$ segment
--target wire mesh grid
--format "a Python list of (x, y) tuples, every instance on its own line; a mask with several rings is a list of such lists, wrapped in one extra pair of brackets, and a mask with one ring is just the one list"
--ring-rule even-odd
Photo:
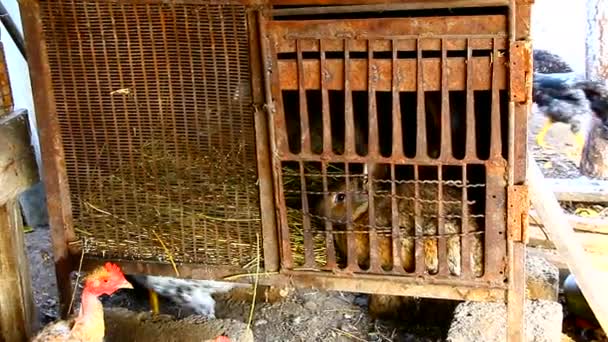
[(87, 253), (96, 256), (143, 260), (166, 260), (167, 254), (162, 247), (161, 240), (175, 261), (213, 265), (244, 266), (256, 259), (256, 234), (260, 230), (253, 117), (251, 109), (248, 30), (245, 6), (222, 4), (174, 4), (127, 1), (58, 0), (41, 2), (43, 25), (72, 201), (73, 225), (78, 237), (87, 240)]
[(13, 112), (13, 101), (8, 70), (4, 50), (2, 43), (0, 43), (0, 95), (1, 101), (0, 116)]

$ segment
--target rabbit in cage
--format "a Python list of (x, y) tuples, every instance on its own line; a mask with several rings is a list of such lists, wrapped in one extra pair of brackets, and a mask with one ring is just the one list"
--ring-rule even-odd
[[(415, 231), (418, 226), (422, 235), (436, 236), (438, 224), (438, 185), (433, 183), (418, 183), (419, 216), (415, 219), (415, 183), (407, 182), (398, 185), (396, 191), (397, 217), (401, 240), (401, 249), (398, 253), (403, 267), (408, 273), (415, 269), (414, 242)], [(348, 221), (352, 222), (355, 232), (354, 236), (356, 260), (363, 269), (368, 269), (370, 259), (369, 228), (369, 201), (361, 180), (356, 179), (351, 182), (350, 195), (347, 196), (345, 184), (340, 184), (323, 199), (316, 207), (317, 213), (335, 224), (337, 230), (343, 232)], [(462, 214), (460, 203), (462, 198), (460, 190), (452, 186), (443, 185), (443, 216), (445, 233), (449, 235), (446, 240), (448, 269), (452, 275), (461, 275), (461, 243), (459, 218), (452, 218)], [(375, 196), (374, 201), (375, 223), (377, 234), (377, 252), (381, 267), (389, 271), (393, 266), (393, 256), (391, 232), (392, 221), (391, 196)], [(376, 317), (391, 315), (397, 313), (402, 305), (411, 299), (404, 297), (377, 295), (371, 295), (369, 305), (370, 313)], [(424, 262), (427, 272), (434, 275), (438, 270), (438, 240), (435, 236), (423, 239)], [(481, 276), (483, 271), (483, 247), (481, 237), (476, 234), (468, 237), (471, 245), (470, 265), (475, 276)], [(347, 234), (337, 233), (334, 238), (337, 251), (343, 255), (347, 253)], [(468, 222), (468, 231), (479, 231), (479, 227), (475, 220), (469, 217)], [(347, 201), (350, 197), (352, 215), (349, 220), (347, 213)]]

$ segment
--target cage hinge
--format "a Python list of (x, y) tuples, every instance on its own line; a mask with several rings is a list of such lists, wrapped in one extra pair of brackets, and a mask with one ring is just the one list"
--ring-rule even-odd
[(528, 241), (528, 214), (529, 212), (528, 185), (513, 185), (508, 187), (507, 200), (508, 207), (507, 214), (507, 228), (509, 233), (509, 237), (512, 241), (519, 242), (523, 242), (525, 245)]
[(511, 101), (521, 103), (526, 103), (531, 99), (532, 87), (532, 79), (533, 73), (532, 66), (532, 49), (531, 42), (527, 40), (519, 40), (517, 41), (511, 42), (510, 47), (509, 59), (510, 81), (510, 93)]

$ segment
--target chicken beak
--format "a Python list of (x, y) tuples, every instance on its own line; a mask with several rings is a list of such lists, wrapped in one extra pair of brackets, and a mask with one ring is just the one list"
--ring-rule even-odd
[(133, 289), (133, 285), (129, 282), (127, 280), (123, 280), (125, 281), (119, 286), (119, 288), (124, 289)]

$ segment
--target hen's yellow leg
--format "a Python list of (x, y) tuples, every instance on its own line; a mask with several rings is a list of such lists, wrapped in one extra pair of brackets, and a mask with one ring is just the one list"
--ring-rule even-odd
[(583, 133), (581, 132), (579, 132), (575, 134), (575, 140), (578, 151), (580, 151), (584, 148), (585, 142), (585, 137)]
[(151, 309), (154, 314), (158, 314), (159, 312), (159, 304), (158, 295), (153, 290), (149, 289), (149, 297), (150, 305)]
[(584, 147), (585, 143), (585, 137), (583, 133), (579, 132), (574, 134), (575, 138), (575, 146), (576, 150), (575, 151), (571, 151), (567, 154), (570, 158), (574, 159), (575, 162), (578, 162), (578, 158)]
[(547, 119), (547, 120), (540, 131), (537, 135), (536, 139), (537, 145), (543, 148), (547, 147), (546, 146), (545, 140), (544, 140), (547, 133), (553, 124), (553, 122), (549, 119)]

